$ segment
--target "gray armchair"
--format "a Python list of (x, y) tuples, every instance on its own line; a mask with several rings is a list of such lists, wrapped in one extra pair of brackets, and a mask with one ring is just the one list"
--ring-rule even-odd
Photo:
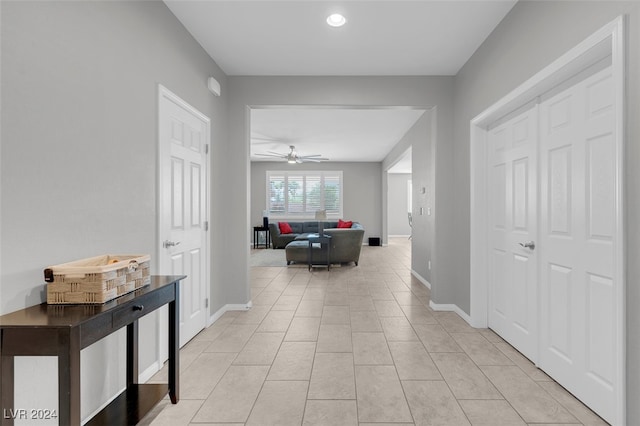
[(324, 233), (331, 236), (331, 242), (330, 259), (332, 263), (344, 263), (353, 262), (357, 265), (359, 261), (359, 257), (361, 252), (364, 233), (364, 228), (360, 225), (359, 228), (346, 228), (325, 229)]

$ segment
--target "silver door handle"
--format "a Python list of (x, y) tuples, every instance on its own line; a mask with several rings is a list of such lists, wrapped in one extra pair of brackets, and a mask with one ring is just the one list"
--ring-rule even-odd
[(166, 248), (167, 248), (179, 245), (181, 243), (179, 242), (174, 242), (169, 240), (165, 240), (163, 243), (163, 247)]
[(534, 241), (527, 241), (529, 242), (519, 243), (520, 247), (521, 246), (528, 249), (533, 250), (535, 249), (535, 245)]

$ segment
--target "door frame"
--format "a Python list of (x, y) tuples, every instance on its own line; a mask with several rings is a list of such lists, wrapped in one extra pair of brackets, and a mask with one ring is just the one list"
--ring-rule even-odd
[(614, 424), (624, 424), (626, 417), (626, 382), (625, 378), (626, 350), (625, 294), (626, 284), (625, 264), (624, 161), (624, 141), (625, 103), (624, 99), (625, 63), (624, 16), (619, 16), (593, 34), (470, 121), (470, 314), (472, 327), (487, 327), (488, 321), (488, 214), (489, 208), (486, 196), (489, 192), (487, 157), (487, 127), (496, 120), (539, 96), (576, 73), (587, 68), (607, 56), (611, 56), (616, 114), (615, 123), (617, 155), (615, 161), (616, 170), (615, 209), (617, 224), (615, 232), (617, 242), (614, 248), (617, 256), (613, 271), (621, 284), (615, 291), (615, 300), (617, 316), (614, 320), (616, 329), (615, 339), (618, 356), (616, 360), (616, 403)]
[[(157, 199), (156, 210), (157, 225), (156, 234), (156, 273), (162, 273), (160, 260), (163, 252), (162, 244), (164, 223), (161, 210), (167, 195), (161, 186), (162, 176), (162, 159), (169, 154), (169, 147), (162, 144), (160, 140), (161, 124), (160, 107), (164, 99), (178, 105), (206, 123), (204, 140), (208, 146), (211, 142), (211, 120), (184, 100), (161, 84), (158, 84), (157, 125), (157, 138), (158, 150), (156, 183), (157, 181)], [(211, 288), (204, 283), (210, 283), (211, 265), (210, 253), (211, 237), (211, 231), (203, 230), (205, 234), (204, 258), (206, 259), (202, 293), (209, 301), (205, 309), (205, 328), (208, 324), (211, 306), (210, 299)], [(168, 358), (168, 345), (167, 334), (165, 329), (168, 325), (167, 309), (160, 309), (159, 314), (159, 321), (157, 325), (158, 336), (157, 340), (158, 344), (157, 351), (159, 366)], [(211, 163), (210, 154), (205, 158), (205, 180), (206, 184), (205, 197), (205, 221), (210, 225), (211, 203), (210, 189)]]

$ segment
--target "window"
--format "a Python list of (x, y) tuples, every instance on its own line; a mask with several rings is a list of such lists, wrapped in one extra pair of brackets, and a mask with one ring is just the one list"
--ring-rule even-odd
[(342, 171), (303, 171), (299, 172), (279, 171), (267, 171), (267, 207), (270, 217), (281, 218), (314, 218), (316, 210), (326, 210), (328, 218), (342, 218), (342, 201), (343, 197), (342, 184)]

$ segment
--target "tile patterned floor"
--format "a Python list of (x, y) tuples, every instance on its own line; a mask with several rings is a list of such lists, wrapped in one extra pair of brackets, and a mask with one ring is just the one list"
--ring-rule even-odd
[[(386, 247), (364, 247), (359, 267), (346, 266), (308, 271), (306, 267), (253, 267), (251, 273), (253, 308), (246, 312), (228, 312), (214, 324), (200, 333), (181, 350), (181, 402), (175, 406), (164, 400), (142, 421), (147, 425), (261, 425), (345, 425), (363, 426), (406, 425), (605, 425), (603, 421), (489, 329), (473, 329), (455, 313), (434, 311), (428, 307), (430, 291), (410, 275), (410, 247), (408, 239), (396, 238)], [(150, 380), (163, 381), (166, 377), (166, 367)]]

